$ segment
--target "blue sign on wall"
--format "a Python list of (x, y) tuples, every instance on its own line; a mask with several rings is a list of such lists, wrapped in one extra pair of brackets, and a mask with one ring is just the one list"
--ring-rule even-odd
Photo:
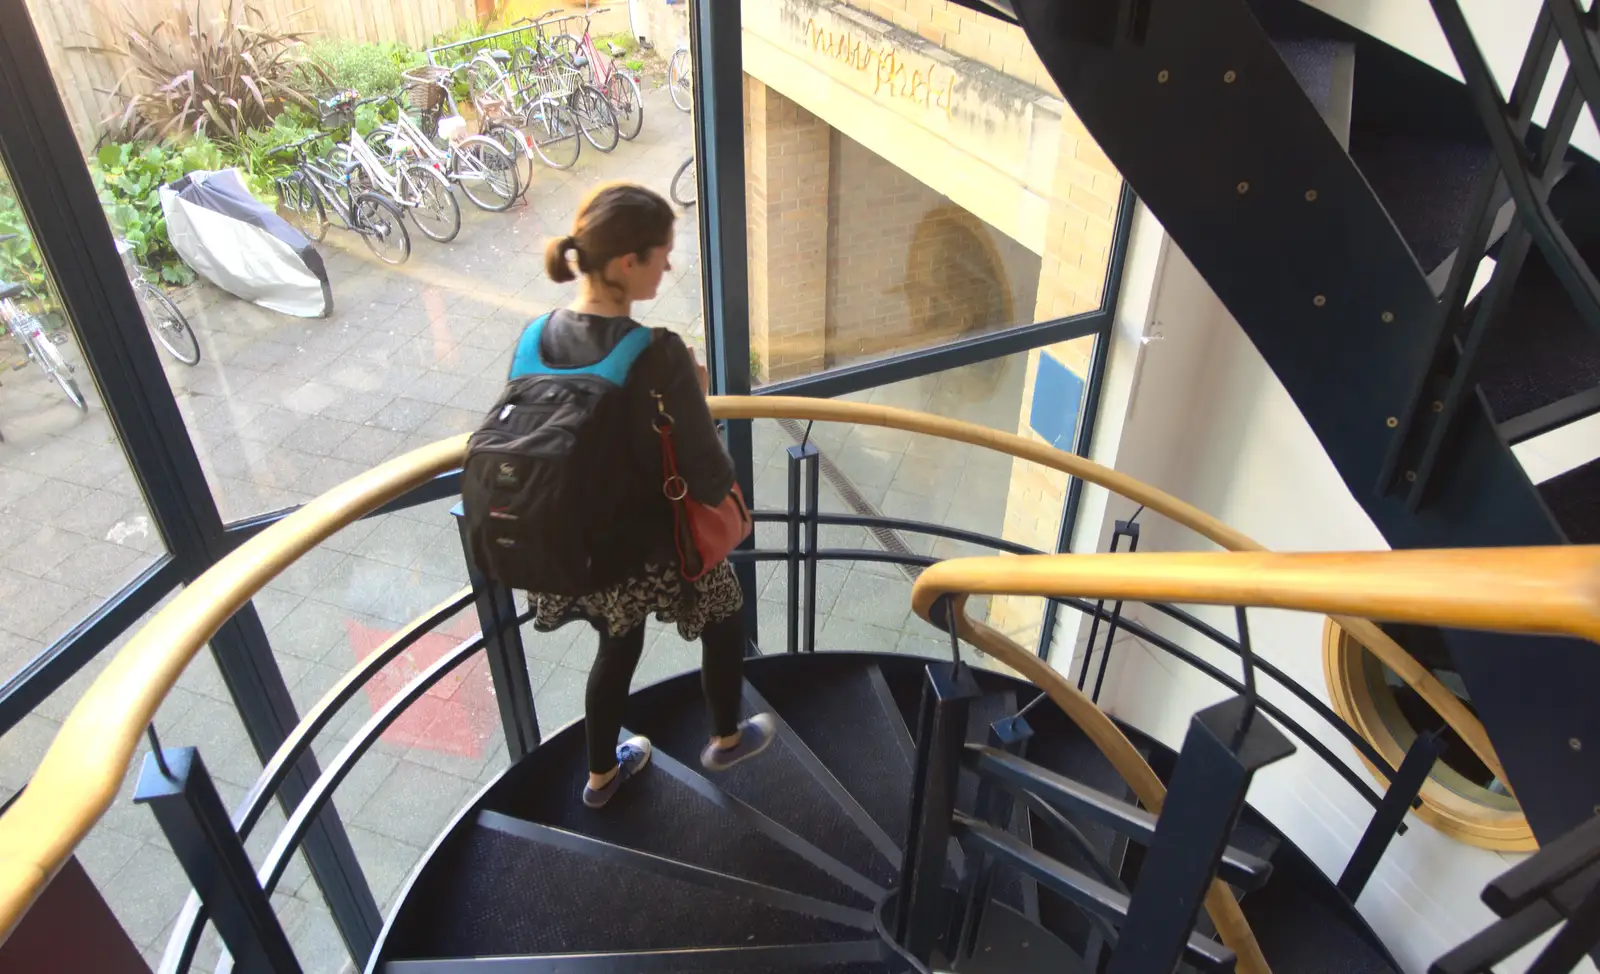
[(1049, 444), (1061, 450), (1071, 451), (1082, 395), (1083, 379), (1069, 370), (1066, 366), (1047, 352), (1041, 351), (1038, 360), (1029, 418), (1030, 427)]

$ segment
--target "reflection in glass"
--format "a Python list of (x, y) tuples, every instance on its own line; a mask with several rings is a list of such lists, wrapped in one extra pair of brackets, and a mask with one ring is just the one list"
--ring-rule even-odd
[(0, 680), (6, 680), (150, 565), (164, 549), (61, 304), (4, 168), (0, 168), (0, 334), (0, 571)]
[[(1069, 478), (1066, 474), (994, 451), (934, 437), (875, 426), (766, 420), (755, 422), (756, 504), (765, 509), (787, 507), (787, 448), (808, 438), (821, 450), (821, 511), (919, 521), (999, 538), (1043, 551), (1054, 550)], [(1071, 450), (1082, 402), (1082, 374), (1094, 339), (1086, 338), (875, 388), (842, 398), (963, 420)], [(949, 649), (932, 627), (910, 613), (910, 588), (918, 570), (890, 564), (837, 562), (822, 564), (818, 576), (818, 648), (943, 653)], [(835, 526), (820, 529), (821, 548), (865, 549), (944, 558), (994, 554), (993, 549), (909, 531)], [(971, 600), (968, 611), (1031, 650), (1036, 649), (1044, 605), (1043, 599), (1003, 597)], [(769, 653), (785, 646), (787, 581), (783, 565), (765, 562), (758, 567), (761, 645)], [(784, 547), (787, 535), (783, 524), (762, 524), (757, 526), (759, 547)]]
[(782, 5), (748, 2), (742, 8), (752, 369), (755, 383), (789, 380), (1013, 327), (1092, 311), (1100, 306), (1121, 179), (1057, 92), (1019, 27), (952, 4), (910, 7), (871, 0), (835, 0), (810, 5), (798, 16)]

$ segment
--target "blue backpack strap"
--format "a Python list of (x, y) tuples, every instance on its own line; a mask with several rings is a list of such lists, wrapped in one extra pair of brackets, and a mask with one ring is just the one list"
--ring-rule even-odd
[(604, 358), (592, 365), (575, 368), (558, 368), (545, 365), (539, 353), (542, 332), (552, 314), (548, 313), (533, 322), (524, 330), (515, 353), (510, 373), (512, 379), (530, 375), (595, 375), (619, 386), (623, 385), (636, 359), (649, 345), (653, 338), (651, 329), (639, 326), (629, 331)]
[(513, 379), (532, 374), (551, 374), (555, 371), (545, 367), (539, 352), (543, 329), (553, 313), (549, 312), (533, 321), (524, 329), (516, 349), (508, 378)]

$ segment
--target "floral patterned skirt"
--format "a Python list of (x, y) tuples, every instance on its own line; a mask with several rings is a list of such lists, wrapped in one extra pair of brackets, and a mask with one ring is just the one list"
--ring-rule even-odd
[(652, 612), (662, 623), (674, 623), (684, 641), (697, 640), (705, 627), (737, 613), (743, 606), (743, 594), (730, 564), (726, 560), (692, 583), (684, 580), (677, 564), (646, 565), (642, 572), (604, 590), (578, 597), (529, 592), (528, 598), (536, 629), (547, 632), (575, 620), (587, 621), (601, 632), (615, 638), (643, 624)]

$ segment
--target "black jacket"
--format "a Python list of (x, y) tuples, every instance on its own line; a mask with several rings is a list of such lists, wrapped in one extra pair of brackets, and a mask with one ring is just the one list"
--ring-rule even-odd
[[(659, 393), (674, 422), (674, 438), (680, 475), (687, 481), (690, 497), (703, 504), (718, 505), (728, 496), (735, 479), (733, 464), (711, 416), (699, 384), (690, 350), (674, 332), (658, 328), (650, 345), (634, 363), (624, 388), (631, 417), (625, 443), (637, 475), (653, 487), (643, 495), (653, 500), (639, 515), (637, 530), (628, 533), (638, 541), (636, 547), (606, 553), (617, 563), (636, 570), (646, 563), (663, 564), (676, 561), (672, 510), (661, 489), (663, 481), (661, 440), (650, 423), (657, 410), (655, 393)], [(553, 312), (544, 329), (539, 350), (545, 365), (558, 368), (590, 366), (605, 357), (638, 323), (627, 317), (604, 317), (560, 309)]]

